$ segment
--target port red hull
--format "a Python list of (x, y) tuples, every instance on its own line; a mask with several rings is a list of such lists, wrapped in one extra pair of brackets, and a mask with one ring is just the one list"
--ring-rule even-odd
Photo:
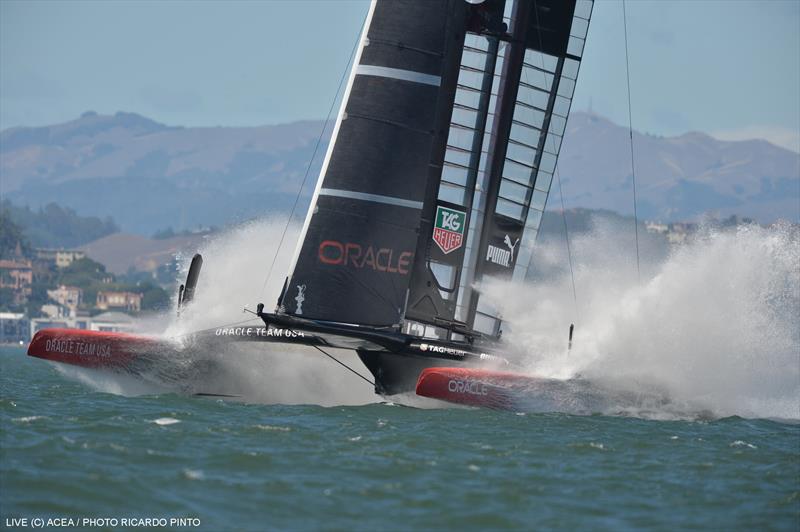
[(514, 410), (522, 404), (527, 393), (538, 386), (546, 384), (549, 380), (516, 373), (474, 368), (448, 367), (431, 367), (423, 370), (418, 379), (416, 387), (417, 395), (459, 404), (505, 410)]
[(127, 368), (137, 359), (148, 353), (174, 349), (168, 342), (151, 337), (126, 333), (91, 331), (68, 329), (46, 329), (36, 333), (28, 348), (28, 355), (52, 361), (91, 368)]

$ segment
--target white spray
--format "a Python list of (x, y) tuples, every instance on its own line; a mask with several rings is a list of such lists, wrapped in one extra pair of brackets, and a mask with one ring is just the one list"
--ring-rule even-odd
[[(525, 356), (532, 374), (564, 379), (579, 376), (623, 391), (665, 390), (673, 408), (706, 409), (716, 416), (736, 415), (800, 419), (800, 239), (796, 225), (781, 224), (768, 228), (749, 226), (723, 232), (706, 229), (693, 241), (675, 249), (665, 261), (644, 261), (639, 283), (628, 243), (630, 230), (598, 223), (592, 233), (576, 239), (573, 244), (577, 293), (577, 309), (573, 299), (568, 271), (552, 281), (521, 286), (496, 282), (486, 287), (488, 296), (502, 312), (506, 323), (505, 339)], [(538, 260), (563, 260), (563, 255), (547, 245), (537, 253)], [(569, 354), (566, 349), (568, 324), (576, 321), (574, 345)]]
[[(300, 228), (292, 224), (280, 244), (285, 221), (274, 219), (256, 221), (231, 230), (210, 240), (201, 251), (204, 261), (194, 300), (165, 332), (167, 336), (186, 335), (198, 330), (211, 329), (242, 322), (250, 326), (263, 326), (262, 320), (243, 308), (254, 310), (257, 303), (263, 302), (267, 311), (274, 309), (286, 276)], [(309, 403), (325, 405), (360, 404), (379, 400), (370, 385), (311, 347), (264, 343), (229, 343), (223, 353), (203, 354), (213, 358), (213, 372), (205, 372), (202, 377), (204, 390), (235, 394), (251, 401), (274, 403)], [(348, 365), (371, 377), (353, 352), (334, 350), (330, 353)], [(274, 258), (271, 275), (266, 279)]]
[[(568, 270), (545, 281), (520, 285), (496, 282), (484, 287), (486, 295), (503, 314), (505, 323), (504, 339), (525, 358), (531, 374), (560, 379), (579, 376), (608, 390), (670, 396), (669, 404), (648, 404), (666, 416), (705, 409), (715, 416), (734, 415), (800, 419), (800, 238), (796, 227), (780, 225), (769, 228), (750, 226), (727, 232), (704, 231), (696, 240), (675, 249), (666, 260), (642, 260), (642, 282), (638, 282), (627, 229), (600, 221), (591, 232), (572, 241), (577, 291), (577, 309), (573, 299)], [(271, 310), (281, 290), (299, 229), (291, 225), (268, 283), (264, 281), (284, 227), (282, 220), (263, 220), (238, 227), (212, 239), (203, 248), (204, 263), (194, 302), (176, 320), (174, 310), (164, 315), (159, 328), (170, 338), (248, 320), (251, 326), (261, 322), (241, 309), (262, 302)], [(359, 404), (378, 400), (370, 386), (312, 349), (271, 344), (231, 344), (221, 353), (201, 353), (207, 363), (193, 374), (190, 390), (236, 394), (247, 400), (272, 403)], [(564, 265), (567, 259), (557, 244), (538, 247), (534, 260)], [(117, 381), (89, 379), (99, 387), (117, 393), (142, 393)], [(367, 373), (352, 353), (338, 350), (333, 354), (358, 370)], [(577, 323), (573, 348), (566, 352), (568, 324)], [(163, 383), (168, 391), (178, 382), (186, 392), (185, 374)], [(603, 403), (602, 411), (619, 411), (612, 396)], [(573, 411), (574, 398), (565, 398), (562, 410)], [(599, 389), (591, 388), (588, 394), (595, 398)]]
[[(221, 348), (208, 349), (191, 341), (193, 333), (237, 325), (254, 327), (263, 326), (261, 319), (243, 308), (254, 310), (257, 303), (263, 302), (267, 311), (273, 311), (283, 284), (299, 231), (297, 226), (290, 226), (278, 251), (286, 220), (258, 220), (226, 231), (209, 240), (199, 251), (204, 259), (193, 302), (184, 308), (178, 318), (175, 308), (162, 314), (158, 320), (148, 320), (149, 329), (143, 332), (174, 339), (178, 345), (186, 344), (184, 348), (166, 353), (146, 353), (153, 363), (151, 369), (134, 380), (119, 374), (104, 374), (66, 367), (65, 372), (103, 391), (128, 395), (164, 392), (230, 394), (246, 401), (289, 404), (319, 404), (325, 406), (368, 403), (380, 400), (369, 384), (310, 347), (258, 342), (228, 342)], [(329, 350), (331, 354), (366, 376), (372, 377), (351, 351)], [(177, 277), (184, 278), (193, 254), (182, 257), (183, 269)], [(277, 258), (267, 283), (266, 277), (276, 252)]]

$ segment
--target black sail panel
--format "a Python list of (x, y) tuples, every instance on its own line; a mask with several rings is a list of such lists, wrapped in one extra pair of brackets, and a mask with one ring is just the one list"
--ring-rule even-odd
[[(408, 227), (405, 218), (414, 209), (388, 206), (382, 203), (334, 196), (319, 195), (315, 217), (325, 223), (311, 223), (305, 241), (314, 245), (303, 245), (298, 262), (299, 266), (287, 287), (284, 304), (291, 313), (299, 316), (351, 323), (383, 325), (395, 323), (401, 315), (416, 244), (416, 230)], [(299, 267), (305, 264), (314, 265), (313, 270), (307, 271)]]
[(286, 289), (280, 304), (284, 312), (313, 319), (381, 326), (397, 325), (403, 317), (430, 172), (431, 154), (436, 132), (435, 119), (440, 98), (442, 67), (448, 23), (455, 0), (392, 0), (373, 3), (342, 107)]
[(404, 332), (445, 339), (501, 336), (501, 317), (480, 296), (480, 282), (487, 276), (524, 280), (551, 185), (574, 90), (593, 4), (592, 0), (485, 0), (477, 4), (463, 0), (374, 0), (341, 109), (279, 310), (296, 316), (372, 326), (401, 326)]

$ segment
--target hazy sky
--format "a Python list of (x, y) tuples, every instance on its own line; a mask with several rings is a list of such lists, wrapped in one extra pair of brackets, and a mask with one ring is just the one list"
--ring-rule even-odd
[[(108, 114), (121, 110), (136, 112), (173, 126), (255, 125), (324, 118), (369, 5), (363, 0), (124, 2), (16, 1), (0, 0), (0, 129), (20, 125), (44, 125), (70, 120), (89, 109)], [(627, 0), (634, 128), (667, 136), (696, 129), (730, 139), (760, 137), (800, 151), (800, 0), (645, 1)], [(573, 109), (592, 109), (620, 123), (628, 124), (622, 3), (616, 0), (600, 0), (596, 3)]]

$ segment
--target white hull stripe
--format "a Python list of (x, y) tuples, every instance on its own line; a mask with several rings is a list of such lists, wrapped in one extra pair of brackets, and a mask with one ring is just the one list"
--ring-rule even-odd
[(440, 87), (441, 82), (442, 77), (413, 71), (370, 65), (357, 65), (356, 74), (390, 78), (419, 83)]
[(347, 198), (373, 202), (422, 210), (423, 206), (423, 202), (416, 201), (387, 196), (359, 192), (346, 190), (326, 188), (322, 188), (318, 191), (320, 196), (324, 195), (329, 196)]

